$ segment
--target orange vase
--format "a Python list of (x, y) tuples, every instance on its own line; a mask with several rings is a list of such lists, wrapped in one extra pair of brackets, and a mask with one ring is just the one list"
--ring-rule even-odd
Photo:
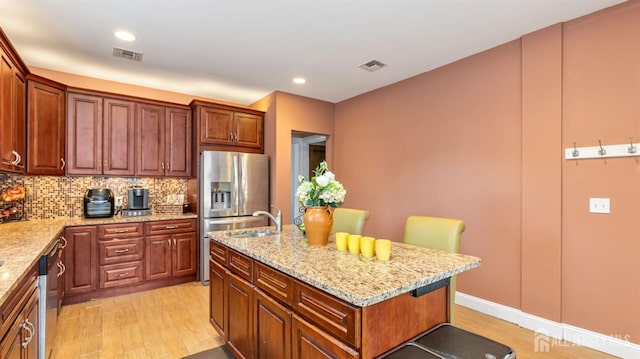
[(305, 208), (304, 220), (305, 230), (309, 245), (316, 246), (323, 246), (327, 245), (333, 222), (333, 208), (331, 207), (314, 206)]

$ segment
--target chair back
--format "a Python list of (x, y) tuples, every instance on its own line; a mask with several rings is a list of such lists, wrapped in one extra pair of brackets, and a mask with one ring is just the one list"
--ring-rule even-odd
[(332, 232), (347, 232), (351, 234), (363, 234), (365, 224), (370, 216), (369, 212), (365, 210), (346, 208), (339, 207), (334, 210)]
[(405, 224), (404, 243), (425, 247), (432, 248), (455, 253), (459, 252), (461, 234), (465, 229), (465, 224), (462, 220), (438, 217), (420, 216), (409, 216)]

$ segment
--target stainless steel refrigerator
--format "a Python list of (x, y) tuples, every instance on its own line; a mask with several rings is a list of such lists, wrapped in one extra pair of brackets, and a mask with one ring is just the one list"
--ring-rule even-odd
[(211, 231), (226, 230), (264, 226), (268, 226), (268, 218), (264, 216), (252, 216), (253, 212), (260, 210), (269, 212), (269, 159), (267, 155), (218, 151), (203, 151), (200, 160), (200, 220), (201, 245), (200, 266), (202, 282), (207, 284), (209, 280), (209, 251), (210, 245), (207, 233)]

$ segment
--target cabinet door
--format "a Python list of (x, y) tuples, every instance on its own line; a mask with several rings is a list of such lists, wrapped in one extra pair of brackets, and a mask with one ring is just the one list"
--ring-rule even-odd
[(26, 159), (25, 148), (26, 96), (26, 82), (23, 76), (14, 65), (9, 57), (2, 51), (0, 51), (0, 158), (0, 169), (13, 172), (24, 172), (24, 162)]
[(103, 170), (103, 174), (114, 175), (134, 175), (134, 167), (135, 111), (135, 102), (127, 101), (106, 98), (104, 99), (103, 122), (103, 146), (102, 150)]
[(38, 292), (36, 291), (33, 295), (32, 299), (29, 301), (24, 309), (24, 313), (25, 325), (31, 327), (31, 333), (27, 329), (26, 337), (22, 342), (27, 344), (23, 347), (23, 359), (38, 359), (38, 346), (40, 333), (38, 329), (39, 325), (39, 303)]
[(229, 272), (228, 279), (228, 315), (227, 342), (228, 348), (232, 351), (236, 358), (252, 358), (253, 338), (252, 340), (253, 312), (252, 308), (253, 300), (253, 285), (241, 278)]
[(287, 359), (291, 359), (292, 312), (260, 290), (256, 288), (254, 290), (254, 326), (254, 358), (263, 359), (278, 358)]
[(65, 134), (66, 130), (65, 111), (65, 94), (64, 90), (38, 82), (29, 80), (28, 85), (28, 148), (27, 173), (42, 175), (64, 175), (65, 159)]
[(165, 159), (165, 175), (175, 177), (191, 177), (191, 156), (192, 150), (191, 146), (192, 128), (191, 114), (190, 110), (186, 109), (170, 108), (166, 108), (166, 128)]
[(293, 345), (292, 358), (297, 359), (318, 358), (337, 359), (355, 359), (360, 357), (357, 351), (328, 334), (317, 327), (307, 322), (302, 318), (293, 313), (292, 337)]
[(209, 296), (210, 294), (210, 321), (217, 332), (226, 342), (228, 338), (227, 335), (227, 331), (228, 311), (225, 310), (227, 303), (227, 271), (217, 263), (210, 259), (210, 281), (209, 285), (210, 289)]
[(165, 147), (165, 107), (148, 104), (139, 103), (137, 106), (136, 145), (136, 163), (135, 176), (164, 176), (165, 172)]
[(67, 240), (67, 244), (64, 250), (64, 263), (66, 267), (65, 280), (65, 291), (66, 295), (70, 295), (92, 291), (97, 288), (98, 280), (97, 274), (98, 270), (96, 242), (96, 226), (84, 226), (82, 227), (70, 227), (65, 230), (65, 237)]
[(23, 322), (19, 317), (14, 324), (13, 324), (0, 342), (0, 358), (5, 359), (22, 359), (22, 346), (21, 346), (23, 339)]
[(196, 235), (194, 231), (189, 233), (177, 234), (172, 235), (172, 243), (173, 247), (172, 254), (172, 276), (179, 276), (188, 275), (196, 273), (197, 264), (196, 259)]
[(171, 237), (168, 235), (156, 235), (154, 236), (146, 236), (145, 241), (145, 272), (147, 280), (166, 278), (171, 276), (171, 264), (172, 250)]
[(233, 111), (218, 109), (214, 108), (202, 107), (200, 115), (200, 142), (208, 144), (234, 145), (234, 138), (231, 134), (235, 131), (234, 122)]
[(263, 148), (263, 117), (258, 115), (236, 112), (234, 114), (234, 121), (235, 145), (250, 148)]
[(103, 102), (101, 97), (82, 94), (68, 93), (67, 102), (67, 174), (102, 174), (102, 147), (103, 133), (102, 124)]

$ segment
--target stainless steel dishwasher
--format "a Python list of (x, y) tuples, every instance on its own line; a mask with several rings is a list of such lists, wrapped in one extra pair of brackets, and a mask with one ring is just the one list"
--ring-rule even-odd
[(39, 328), (38, 359), (48, 359), (51, 353), (57, 327), (58, 311), (58, 277), (59, 273), (62, 269), (59, 264), (61, 247), (60, 242), (57, 238), (48, 246), (39, 261), (39, 276), (38, 280), (40, 289), (39, 296)]

